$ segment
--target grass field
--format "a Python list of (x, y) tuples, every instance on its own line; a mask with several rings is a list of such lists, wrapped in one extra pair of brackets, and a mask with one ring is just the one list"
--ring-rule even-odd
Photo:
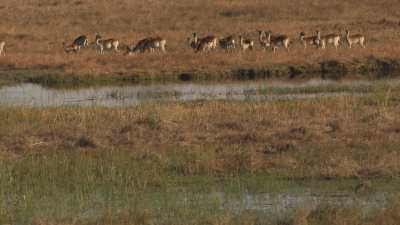
[[(264, 101), (201, 100), (186, 102), (154, 102), (124, 107), (51, 107), (41, 108), (0, 106), (0, 224), (64, 225), (143, 224), (201, 224), (218, 225), (241, 224), (292, 225), (395, 225), (399, 222), (400, 152), (399, 86), (377, 81), (374, 85), (347, 86), (335, 85), (250, 90), (247, 94), (343, 93), (347, 92), (355, 95)], [(311, 0), (298, 1), (284, 0), (190, 0), (165, 1), (161, 0), (76, 0), (70, 1), (48, 0), (3, 0), (0, 6), (0, 40), (6, 40), (6, 56), (0, 56), (0, 85), (22, 82), (31, 82), (58, 86), (138, 82), (147, 81), (289, 78), (306, 76), (339, 77), (359, 73), (363, 76), (388, 76), (400, 71), (400, 1), (345, 0), (333, 1)], [(227, 194), (239, 203), (247, 194), (262, 193), (308, 193), (313, 196), (339, 192), (351, 197), (367, 199), (375, 194), (389, 194), (390, 198), (366, 213), (362, 205), (347, 207), (321, 204), (313, 208), (301, 207), (284, 216), (270, 217), (258, 209), (237, 211), (224, 208), (219, 194)], [(108, 38), (116, 38), (128, 46), (145, 37), (159, 35), (167, 40), (167, 53), (126, 56), (122, 52), (100, 55), (93, 49), (84, 49), (78, 54), (66, 54), (62, 48), (62, 42), (70, 42), (79, 35), (86, 34), (92, 42), (97, 32)], [(201, 36), (211, 34), (221, 37), (233, 34), (255, 39), (256, 51), (229, 53), (219, 50), (205, 54), (196, 54), (188, 47), (187, 38), (196, 31)], [(303, 49), (298, 40), (301, 31), (311, 34), (318, 29), (324, 34), (335, 32), (343, 35), (346, 29), (366, 35), (367, 49), (341, 47), (336, 51), (331, 48), (325, 50)], [(261, 51), (257, 41), (257, 30), (268, 30), (289, 35), (293, 41), (289, 52), (279, 49), (277, 53)], [(153, 95), (178, 95), (174, 92), (154, 92)], [(120, 98), (118, 92), (111, 97)]]
[[(276, 71), (286, 74), (294, 72), (322, 70), (320, 63), (333, 60), (345, 65), (348, 69), (382, 66), (378, 62), (370, 66), (367, 58), (373, 56), (386, 62), (386, 59), (398, 59), (400, 34), (399, 30), (400, 16), (396, 9), (400, 6), (399, 1), (387, 0), (377, 2), (369, 0), (355, 1), (330, 1), (309, 0), (298, 2), (288, 1), (261, 1), (203, 0), (166, 2), (161, 0), (143, 1), (118, 0), (114, 1), (96, 0), (63, 2), (52, 0), (34, 0), (27, 2), (20, 0), (4, 0), (0, 9), (0, 13), (5, 17), (0, 22), (0, 39), (7, 40), (6, 56), (0, 58), (0, 68), (4, 71), (16, 71), (23, 70), (65, 74), (72, 75), (84, 80), (97, 79), (179, 79), (179, 74), (186, 73), (193, 74), (203, 79), (231, 73), (240, 69), (268, 70), (272, 74)], [(104, 36), (116, 38), (125, 44), (133, 44), (145, 36), (160, 35), (167, 39), (168, 55), (148, 54), (129, 57), (111, 52), (101, 56), (88, 49), (77, 55), (63, 53), (61, 42), (71, 42), (77, 35), (86, 34), (92, 42), (97, 32)], [(189, 48), (186, 39), (195, 31), (202, 35), (213, 34), (220, 37), (230, 34), (241, 34), (256, 41), (258, 50), (250, 53), (236, 53), (228, 54), (222, 51), (206, 54), (196, 54)], [(304, 50), (298, 41), (300, 30), (310, 34), (318, 29), (325, 33), (334, 32), (344, 34), (345, 29), (365, 34), (367, 38), (367, 49), (341, 47), (337, 52), (331, 49), (322, 52), (311, 48)], [(256, 37), (257, 29), (268, 30), (289, 35), (293, 41), (290, 54), (282, 50), (276, 54), (260, 51)], [(64, 76), (60, 76), (56, 79), (69, 79)], [(395, 64), (397, 69), (399, 62), (390, 62)]]
[(28, 108), (0, 107), (0, 114), (0, 209), (0, 223), (23, 224), (246, 224), (361, 224), (372, 225), (376, 220), (383, 224), (391, 224), (398, 219), (398, 202), (393, 198), (390, 204), (366, 214), (363, 208), (340, 208), (322, 205), (313, 209), (299, 209), (296, 213), (277, 218), (267, 217), (255, 209), (237, 213), (219, 208), (220, 202), (216, 196), (207, 194), (219, 191), (233, 194), (244, 192), (254, 193), (268, 191), (273, 193), (288, 189), (290, 194), (301, 191), (305, 184), (315, 186), (314, 193), (344, 191), (350, 195), (368, 196), (372, 193), (387, 193), (398, 194), (400, 166), (399, 143), (399, 125), (398, 88), (381, 88), (376, 90), (370, 90), (366, 96), (346, 96), (312, 99), (263, 102), (215, 101), (201, 101), (182, 103), (154, 103), (122, 108), (80, 107)]

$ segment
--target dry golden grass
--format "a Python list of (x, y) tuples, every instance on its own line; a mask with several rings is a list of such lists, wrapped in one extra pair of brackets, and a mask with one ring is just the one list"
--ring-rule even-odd
[(6, 158), (18, 158), (26, 155), (59, 151), (93, 151), (129, 151), (140, 161), (143, 157), (160, 170), (171, 169), (183, 174), (203, 174), (236, 173), (241, 171), (254, 172), (265, 172), (290, 176), (311, 177), (347, 177), (396, 176), (400, 174), (400, 156), (398, 149), (400, 142), (400, 124), (397, 91), (380, 93), (367, 97), (341, 97), (273, 102), (207, 102), (146, 104), (138, 107), (118, 108), (48, 108), (42, 109), (1, 107), (0, 112), (0, 154)]
[[(400, 16), (396, 9), (400, 7), (400, 3), (395, 0), (374, 1), (370, 0), (332, 1), (310, 0), (295, 2), (288, 0), (279, 1), (269, 0), (236, 1), (224, 0), (164, 1), (160, 0), (144, 1), (117, 0), (113, 1), (99, 0), (75, 1), (33, 0), (28, 2), (21, 0), (3, 0), (0, 9), (1, 18), (0, 25), (0, 39), (7, 40), (6, 57), (0, 57), (1, 67), (48, 69), (71, 73), (99, 74), (103, 75), (121, 73), (177, 71), (204, 70), (222, 70), (237, 67), (254, 67), (274, 63), (313, 63), (327, 59), (349, 60), (372, 55), (384, 57), (398, 57), (400, 52), (399, 45), (400, 36), (399, 29)], [(256, 29), (271, 30), (275, 32), (288, 34), (294, 41), (290, 55), (282, 50), (276, 55), (259, 50), (247, 54), (218, 52), (202, 55), (193, 54), (185, 40), (196, 30), (201, 35), (214, 34), (220, 37), (230, 34), (242, 34), (256, 40)], [(146, 36), (161, 35), (167, 39), (168, 55), (142, 55), (129, 57), (112, 53), (101, 56), (97, 55), (94, 50), (85, 50), (79, 55), (68, 55), (63, 52), (61, 44), (63, 41), (70, 42), (79, 35), (87, 34), (92, 42), (96, 33), (119, 39), (126, 44), (131, 44)], [(367, 37), (367, 49), (349, 49), (343, 48), (336, 52), (331, 49), (326, 51), (317, 51), (313, 49), (303, 50), (297, 41), (300, 30), (310, 34), (318, 28), (322, 33), (337, 32), (344, 34), (345, 28), (355, 32), (363, 32)]]

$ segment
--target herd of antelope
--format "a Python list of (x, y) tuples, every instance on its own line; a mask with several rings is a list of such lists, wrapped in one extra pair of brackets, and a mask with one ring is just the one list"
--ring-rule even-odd
[[(236, 42), (233, 35), (219, 39), (214, 36), (208, 36), (201, 38), (197, 37), (197, 33), (193, 33), (193, 37), (188, 39), (191, 48), (192, 48), (197, 52), (202, 52), (216, 49), (218, 44), (221, 48), (229, 51), (236, 48)], [(322, 36), (319, 30), (314, 36), (306, 36), (304, 32), (301, 32), (299, 39), (305, 49), (309, 45), (318, 48), (325, 49), (327, 45), (333, 45), (337, 49), (341, 42), (341, 35), (333, 33)], [(265, 50), (269, 48), (274, 52), (280, 47), (282, 47), (289, 51), (289, 47), (291, 40), (288, 35), (278, 34), (273, 35), (271, 32), (262, 31), (258, 31), (258, 40), (261, 47)], [(350, 35), (350, 31), (347, 30), (344, 38), (350, 49), (353, 44), (358, 44), (365, 49), (365, 36), (361, 34)], [(239, 34), (239, 46), (242, 51), (253, 50), (254, 48), (254, 41), (250, 39), (245, 39)]]
[[(217, 37), (211, 35), (203, 37), (198, 37), (197, 33), (193, 33), (192, 37), (188, 38), (188, 45), (196, 52), (205, 52), (217, 49), (218, 45), (222, 49), (229, 51), (235, 50), (238, 44), (241, 51), (253, 50), (255, 46), (254, 41), (239, 35), (237, 41), (233, 35), (218, 39)], [(358, 44), (364, 49), (366, 39), (364, 35), (360, 34), (355, 34), (351, 35), (347, 29), (344, 38), (339, 34), (334, 33), (323, 35), (322, 36), (320, 31), (316, 31), (315, 35), (311, 36), (306, 36), (305, 32), (301, 32), (299, 36), (299, 40), (304, 47), (313, 46), (317, 48), (324, 49), (329, 45), (331, 45), (337, 49), (341, 43), (341, 40), (344, 39), (350, 49), (354, 44)], [(136, 45), (129, 46), (125, 46), (126, 54), (131, 55), (136, 53), (153, 52), (157, 51), (166, 52), (166, 39), (159, 37), (150, 37), (141, 40), (136, 43)], [(270, 31), (258, 31), (258, 40), (261, 47), (265, 50), (270, 49), (274, 52), (280, 47), (282, 47), (289, 51), (289, 47), (291, 40), (288, 35), (278, 34), (273, 35)], [(95, 37), (95, 41), (91, 44), (101, 54), (103, 54), (105, 50), (112, 50), (118, 52), (122, 45), (119, 40), (111, 38), (109, 39), (105, 39), (101, 36), (97, 34)], [(86, 35), (81, 35), (74, 40), (70, 45), (63, 44), (64, 51), (68, 53), (72, 52), (76, 53), (80, 52), (81, 48), (89, 47), (89, 41)], [(4, 55), (5, 42), (0, 40), (0, 55)]]
[[(136, 52), (140, 52), (142, 53), (147, 51), (152, 52), (156, 50), (161, 50), (159, 51), (165, 52), (166, 40), (162, 38), (158, 37), (149, 37), (151, 38), (146, 38), (139, 41), (136, 45), (132, 46), (126, 46), (126, 54), (130, 55)], [(91, 45), (96, 48), (99, 53), (103, 54), (105, 50), (112, 50), (118, 52), (121, 45), (120, 41), (112, 38), (108, 39), (101, 38), (103, 37), (98, 34), (95, 37), (95, 41)], [(81, 35), (74, 40), (70, 45), (63, 44), (64, 51), (68, 53), (71, 52), (77, 53), (83, 48), (89, 46), (89, 41), (86, 35)]]

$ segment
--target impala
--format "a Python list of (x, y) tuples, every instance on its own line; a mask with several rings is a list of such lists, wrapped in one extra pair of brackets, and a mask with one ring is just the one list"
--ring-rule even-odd
[(71, 45), (66, 45), (65, 42), (62, 43), (64, 51), (67, 53), (72, 53), (70, 52), (78, 53), (80, 49), (80, 46), (74, 43), (70, 44)]
[(149, 48), (151, 52), (155, 52), (153, 51), (158, 50), (162, 52), (166, 52), (165, 45), (166, 47), (166, 40), (160, 37), (155, 37), (151, 38), (148, 38), (146, 45), (147, 45), (147, 48)]
[(128, 54), (132, 54), (136, 52), (138, 52), (143, 53), (147, 51), (149, 52), (153, 52), (156, 50), (158, 50), (162, 52), (166, 52), (166, 48), (165, 50), (166, 44), (166, 40), (160, 37), (148, 37), (150, 38), (146, 38), (139, 41), (138, 42), (134, 47), (130, 48), (128, 46)]
[(4, 50), (6, 42), (5, 41), (1, 41), (0, 39), (0, 56), (3, 55), (5, 55)]
[(234, 35), (230, 35), (230, 36), (223, 38), (222, 37), (219, 41), (219, 44), (221, 48), (227, 50), (231, 50), (235, 49), (236, 45), (235, 40), (233, 36)]
[(265, 50), (269, 47), (270, 47), (270, 43), (269, 43), (266, 32), (264, 31), (259, 30), (258, 32), (259, 34), (259, 42), (262, 48)]
[(65, 52), (69, 53), (72, 52), (77, 53), (79, 52), (81, 48), (88, 46), (88, 39), (85, 35), (81, 35), (74, 39), (74, 40), (71, 45), (66, 45), (64, 41), (62, 44)]
[(319, 33), (318, 37), (321, 43), (320, 44), (322, 49), (325, 49), (328, 44), (332, 44), (335, 48), (337, 50), (339, 46), (340, 42), (340, 35), (333, 33), (330, 34), (322, 36)]
[(365, 36), (360, 34), (358, 34), (350, 35), (350, 31), (348, 30), (346, 30), (346, 40), (349, 46), (349, 48), (351, 48), (353, 44), (357, 44), (358, 43), (361, 47), (365, 48)]
[(301, 32), (300, 35), (300, 40), (304, 47), (305, 48), (308, 46), (306, 45), (311, 45), (309, 46), (315, 45), (317, 48), (320, 47), (320, 43), (321, 43), (319, 38), (320, 36), (320, 31), (316, 31), (316, 35), (314, 36), (312, 36), (306, 37), (304, 32)]
[(78, 47), (80, 51), (80, 48), (89, 46), (88, 45), (88, 38), (84, 35), (80, 35), (82, 36), (78, 36), (73, 42), (73, 45), (79, 46)]
[(104, 52), (104, 50), (114, 50), (118, 52), (119, 41), (115, 39), (104, 39), (99, 35), (97, 33), (95, 41), (95, 45), (96, 45), (100, 53), (103, 54)]
[(252, 40), (248, 39), (243, 39), (243, 37), (241, 36), (239, 36), (240, 44), (242, 50), (244, 51), (249, 50), (253, 50), (254, 44), (254, 42)]
[(192, 47), (195, 51), (196, 52), (203, 52), (215, 49), (217, 46), (218, 41), (216, 37), (211, 35), (202, 38), (198, 38), (197, 33), (193, 33), (193, 38), (191, 41), (189, 38), (190, 44), (189, 42), (191, 49)]
[(283, 46), (289, 53), (289, 44), (290, 40), (288, 36), (286, 35), (279, 35), (273, 36), (272, 37), (271, 32), (268, 32), (267, 38), (269, 45), (273, 48), (273, 52), (277, 52), (276, 51), (278, 48), (278, 46)]

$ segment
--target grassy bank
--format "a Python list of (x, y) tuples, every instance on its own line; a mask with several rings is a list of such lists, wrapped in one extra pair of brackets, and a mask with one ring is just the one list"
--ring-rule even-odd
[(7, 69), (0, 72), (0, 85), (23, 83), (29, 82), (49, 86), (56, 86), (60, 87), (94, 85), (111, 84), (124, 84), (164, 82), (189, 81), (211, 81), (244, 80), (277, 79), (286, 80), (296, 78), (311, 78), (315, 77), (337, 79), (341, 78), (359, 76), (367, 78), (381, 78), (391, 76), (397, 76), (400, 71), (400, 60), (396, 59), (382, 58), (371, 57), (363, 59), (357, 59), (347, 62), (333, 60), (317, 62), (309, 64), (274, 64), (249, 66), (227, 69), (201, 70), (191, 69), (193, 70), (162, 71), (122, 72), (106, 74), (93, 74), (67, 73), (62, 70), (22, 68)]
[[(1, 80), (4, 82), (29, 81), (40, 83), (121, 82), (133, 81), (198, 80), (245, 79), (273, 77), (290, 77), (311, 74), (321, 74), (335, 76), (356, 72), (386, 74), (399, 71), (399, 44), (400, 36), (398, 32), (400, 17), (394, 9), (400, 7), (400, 2), (393, 0), (385, 0), (380, 4), (370, 1), (340, 1), (330, 2), (307, 0), (302, 2), (282, 1), (231, 1), (227, 0), (205, 1), (196, 0), (190, 2), (181, 0), (172, 2), (157, 0), (150, 3), (143, 1), (118, 0), (113, 2), (92, 0), (86, 1), (64, 2), (34, 0), (29, 2), (5, 0), (0, 11), (7, 19), (0, 22), (0, 39), (7, 41), (5, 56), (0, 57)], [(70, 42), (79, 35), (86, 34), (92, 43), (97, 32), (107, 38), (114, 38), (126, 45), (130, 45), (145, 37), (159, 35), (167, 40), (167, 54), (146, 54), (129, 57), (119, 53), (108, 52), (103, 55), (97, 54), (94, 49), (84, 49), (79, 55), (63, 53), (62, 42)], [(242, 35), (255, 41), (256, 51), (243, 53), (239, 52), (227, 53), (222, 50), (206, 54), (194, 54), (186, 40), (195, 30), (201, 36), (212, 34), (221, 37), (231, 34)], [(324, 34), (335, 32), (342, 35), (346, 29), (366, 35), (367, 49), (356, 47), (349, 49), (344, 42), (338, 51), (330, 48), (323, 51), (312, 48), (304, 49), (298, 39), (300, 31), (305, 31), (309, 36), (319, 29)], [(275, 33), (288, 34), (292, 41), (291, 49), (288, 53), (280, 49), (275, 55), (270, 51), (261, 50), (257, 40), (257, 30), (271, 30)], [(136, 19), (130, 19), (134, 14)]]

